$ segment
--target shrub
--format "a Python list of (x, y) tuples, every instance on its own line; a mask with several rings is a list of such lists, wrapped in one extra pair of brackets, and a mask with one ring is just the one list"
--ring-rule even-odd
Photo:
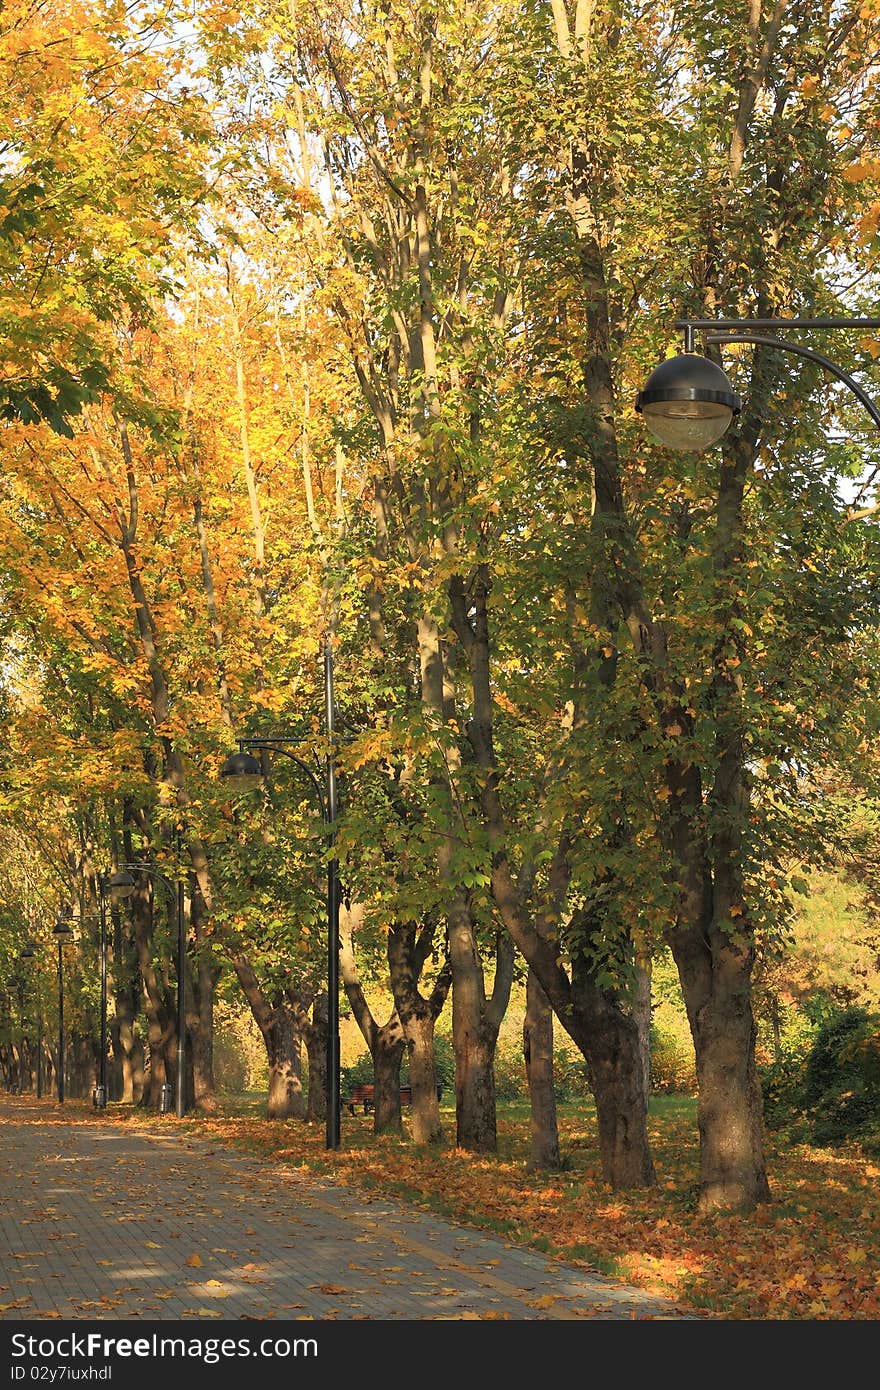
[(838, 1089), (848, 1069), (847, 1059), (847, 1046), (869, 1020), (869, 1015), (862, 1008), (849, 1008), (835, 1015), (818, 1029), (807, 1061), (804, 1094), (808, 1102), (820, 1101), (830, 1090)]
[(799, 1122), (803, 1116), (806, 1057), (801, 1053), (789, 1052), (759, 1070), (763, 1102), (763, 1116), (768, 1127), (775, 1130), (789, 1129), (791, 1138), (806, 1138), (801, 1126), (797, 1133), (791, 1132), (791, 1126)]
[(352, 1089), (355, 1085), (374, 1084), (374, 1071), (372, 1058), (370, 1052), (366, 1051), (358, 1055), (354, 1062), (340, 1068), (341, 1086), (343, 1094), (350, 1095)]
[(860, 1138), (877, 1128), (880, 1115), (880, 1016), (867, 1014), (863, 1009), (853, 1008), (845, 1011), (820, 1030), (807, 1061), (804, 1096), (810, 1118), (812, 1140), (818, 1144), (834, 1144), (852, 1137)]
[(655, 1022), (651, 1024), (650, 1041), (651, 1065), (651, 1088), (653, 1092), (671, 1094), (695, 1094), (697, 1083), (695, 1056), (689, 1032), (661, 1026)]
[(871, 1015), (861, 1008), (849, 1008), (826, 1018), (817, 1029), (807, 1056), (790, 1055), (762, 1070), (765, 1120), (772, 1128), (788, 1130), (789, 1137), (818, 1145), (835, 1145), (852, 1138), (876, 1147), (880, 1137), (880, 1015)]
[[(347, 1095), (353, 1085), (374, 1084), (374, 1071), (372, 1058), (369, 1051), (363, 1051), (349, 1064), (341, 1067), (341, 1080), (344, 1091)], [(435, 1066), (437, 1082), (448, 1089), (454, 1087), (454, 1054), (449, 1036), (437, 1033), (434, 1040)], [(400, 1081), (402, 1085), (410, 1084), (408, 1053), (404, 1050), (400, 1071)]]
[(494, 1072), (496, 1099), (500, 1101), (518, 1100), (527, 1095), (527, 1084), (524, 1061), (521, 1049), (500, 1046), (496, 1049)]
[(554, 1087), (557, 1100), (564, 1102), (590, 1095), (590, 1090), (586, 1062), (580, 1053), (574, 1052), (565, 1046), (559, 1046), (554, 1051)]

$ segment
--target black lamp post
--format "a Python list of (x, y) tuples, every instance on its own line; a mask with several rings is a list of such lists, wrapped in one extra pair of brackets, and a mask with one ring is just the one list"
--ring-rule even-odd
[(636, 400), (636, 410), (643, 415), (648, 428), (669, 448), (700, 452), (717, 444), (741, 408), (741, 401), (721, 367), (694, 351), (695, 335), (700, 332), (706, 345), (749, 344), (778, 350), (816, 362), (851, 390), (880, 429), (880, 411), (863, 389), (843, 368), (821, 353), (778, 334), (782, 331), (880, 330), (880, 318), (753, 318), (749, 319), (681, 319), (674, 325), (684, 333), (684, 352), (660, 364), (650, 374)]
[[(183, 1119), (186, 1112), (185, 1081), (186, 1045), (185, 985), (186, 975), (186, 944), (184, 918), (184, 888), (181, 868), (179, 863), (176, 895), (177, 947), (176, 975), (177, 979), (177, 1022), (178, 1044), (176, 1096), (176, 1116)], [(174, 887), (168, 878), (153, 866), (132, 861), (123, 865), (118, 873), (107, 877), (106, 884), (112, 899), (118, 901), (131, 896), (137, 884), (128, 871), (132, 870), (162, 884), (171, 898), (175, 899)], [(181, 828), (178, 826), (177, 843), (180, 856)]]
[[(316, 794), (323, 820), (328, 848), (333, 851), (335, 843), (335, 824), (338, 812), (333, 742), (335, 729), (334, 673), (332, 647), (328, 638), (324, 644), (325, 718), (328, 746), (325, 762), (326, 794), (312, 768), (289, 749), (288, 745), (298, 743), (298, 739), (285, 737), (248, 737), (239, 740), (239, 752), (226, 757), (219, 774), (236, 790), (251, 790), (263, 781), (262, 765), (247, 749), (279, 753), (293, 760), (307, 775)], [(340, 1109), (339, 966), (339, 923), (340, 889), (338, 858), (332, 853), (327, 868), (327, 956), (328, 1024), (326, 1062), (326, 1149), (337, 1149), (340, 1145)]]
[(108, 955), (106, 908), (107, 896), (113, 903), (131, 895), (136, 885), (135, 881), (131, 874), (123, 870), (109, 875), (98, 875), (97, 882), (100, 910), (100, 1035), (98, 1080), (94, 1091), (93, 1102), (96, 1108), (101, 1109), (106, 1107), (108, 1095), (107, 1080), (107, 1060), (108, 1048), (107, 1025), (108, 1001), (107, 995)]
[[(38, 1099), (42, 1098), (42, 997), (38, 975), (35, 979), (36, 1007), (36, 1094)], [(37, 954), (37, 943), (31, 939), (26, 942), (20, 954), (20, 960), (28, 962), (34, 961)]]
[(16, 978), (19, 1012), (19, 1037), (17, 1077), (19, 1095), (23, 1094), (25, 1089), (24, 1056), (25, 1041), (24, 1034), (24, 980), (23, 975), (19, 973)]
[(57, 943), (58, 1014), (58, 1056), (57, 1093), (59, 1103), (63, 1103), (65, 1098), (65, 1057), (63, 995), (63, 947), (72, 938), (73, 930), (66, 912), (62, 909), (59, 913), (53, 929), (53, 934)]

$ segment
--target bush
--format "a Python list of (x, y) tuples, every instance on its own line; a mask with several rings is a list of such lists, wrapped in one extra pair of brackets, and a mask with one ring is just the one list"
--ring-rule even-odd
[(524, 1061), (521, 1049), (503, 1047), (499, 1045), (496, 1051), (494, 1065), (495, 1093), (498, 1101), (518, 1100), (527, 1095), (527, 1084)]
[(651, 1088), (653, 1092), (669, 1094), (694, 1094), (697, 1088), (696, 1066), (693, 1045), (688, 1031), (662, 1027), (652, 1022), (650, 1034), (651, 1070)]
[[(768, 1127), (774, 1130), (789, 1129), (801, 1120), (803, 1114), (806, 1059), (802, 1054), (788, 1053), (768, 1065), (759, 1068), (763, 1102), (763, 1116)], [(807, 1134), (790, 1132), (790, 1138), (805, 1138)]]
[(355, 1085), (374, 1084), (374, 1069), (371, 1054), (367, 1051), (360, 1054), (354, 1063), (340, 1067), (341, 1086), (343, 1095), (350, 1095), (352, 1089)]
[(844, 1078), (843, 1074), (847, 1069), (845, 1058), (847, 1046), (869, 1020), (869, 1015), (862, 1008), (850, 1008), (835, 1015), (817, 1031), (807, 1062), (805, 1079), (804, 1096), (808, 1102), (819, 1102), (829, 1091), (838, 1089)]
[(804, 1096), (810, 1117), (813, 1143), (834, 1144), (852, 1137), (859, 1138), (877, 1129), (880, 1115), (880, 1017), (855, 1008), (847, 1010), (820, 1030), (807, 1063)]
[(586, 1063), (581, 1054), (573, 1052), (564, 1045), (554, 1049), (554, 1084), (555, 1094), (558, 1101), (565, 1102), (589, 1096), (590, 1090)]
[(873, 1015), (860, 1008), (850, 1008), (832, 1015), (818, 1029), (806, 1058), (790, 1056), (762, 1070), (765, 1120), (773, 1128), (787, 1128), (791, 1137), (819, 1145), (834, 1145), (851, 1138), (876, 1145), (880, 1138), (880, 1015)]
[[(435, 1034), (434, 1047), (436, 1079), (446, 1089), (454, 1087), (454, 1054), (450, 1037), (442, 1034)], [(368, 1050), (358, 1055), (354, 1062), (341, 1068), (341, 1079), (344, 1093), (349, 1094), (353, 1085), (374, 1084), (374, 1071), (372, 1058)], [(400, 1072), (400, 1084), (407, 1085), (410, 1081), (408, 1055), (404, 1049)]]

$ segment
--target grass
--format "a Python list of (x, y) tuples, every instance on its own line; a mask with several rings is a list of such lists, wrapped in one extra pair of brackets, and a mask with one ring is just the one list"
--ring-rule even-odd
[[(225, 1142), (272, 1164), (304, 1168), (389, 1195), (603, 1273), (649, 1292), (670, 1297), (683, 1312), (739, 1319), (874, 1319), (880, 1316), (880, 1189), (880, 1169), (855, 1146), (827, 1151), (768, 1137), (768, 1163), (774, 1202), (748, 1215), (698, 1215), (696, 1208), (699, 1169), (694, 1099), (662, 1096), (653, 1098), (648, 1123), (659, 1184), (654, 1188), (614, 1193), (600, 1178), (593, 1104), (585, 1099), (558, 1107), (564, 1171), (538, 1174), (528, 1172), (528, 1106), (524, 1101), (498, 1105), (498, 1153), (480, 1157), (457, 1150), (449, 1136), (436, 1147), (417, 1147), (406, 1138), (373, 1135), (371, 1117), (343, 1115), (343, 1141), (338, 1152), (325, 1150), (323, 1126), (264, 1119), (264, 1098), (250, 1095), (224, 1099), (219, 1113), (182, 1120), (112, 1107), (105, 1113), (127, 1123), (168, 1127)], [(441, 1106), (446, 1135), (454, 1134), (454, 1109)]]

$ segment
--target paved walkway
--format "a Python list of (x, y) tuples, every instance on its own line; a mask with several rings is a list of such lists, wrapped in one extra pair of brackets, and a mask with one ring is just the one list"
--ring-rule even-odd
[(74, 1123), (72, 1106), (62, 1120), (54, 1103), (0, 1097), (0, 1319), (274, 1319), (450, 1319), (498, 1317), (516, 1319), (674, 1319), (674, 1306), (596, 1275), (381, 1197), (367, 1195), (292, 1169), (280, 1170), (206, 1140), (137, 1132), (85, 1113)]

